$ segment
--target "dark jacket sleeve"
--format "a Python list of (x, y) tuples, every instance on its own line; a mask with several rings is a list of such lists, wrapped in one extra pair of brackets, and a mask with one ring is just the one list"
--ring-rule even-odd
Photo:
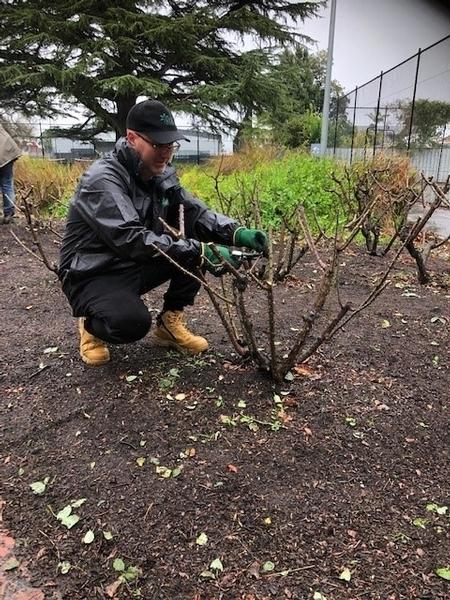
[(201, 201), (195, 197), (182, 187), (176, 175), (174, 174), (160, 184), (162, 191), (167, 193), (171, 199), (171, 212), (175, 213), (181, 203), (184, 207), (185, 225), (186, 236), (205, 242), (211, 242), (228, 245), (232, 245), (234, 232), (239, 226), (238, 222), (227, 216), (211, 210)]
[(76, 207), (82, 219), (109, 248), (117, 257), (143, 263), (147, 262), (153, 257), (157, 255), (160, 250), (182, 265), (195, 265), (199, 264), (200, 244), (197, 240), (188, 239), (175, 241), (168, 235), (164, 234), (159, 235), (143, 226), (130, 198), (126, 183), (118, 173), (110, 172), (91, 177), (84, 185), (82, 182), (77, 194)]

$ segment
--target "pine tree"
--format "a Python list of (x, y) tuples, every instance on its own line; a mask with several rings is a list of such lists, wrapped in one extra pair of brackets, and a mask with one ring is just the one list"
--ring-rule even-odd
[[(112, 127), (119, 134), (124, 132), (126, 114), (140, 96), (157, 98), (175, 110), (188, 112), (214, 124), (234, 123), (227, 109), (245, 106), (249, 111), (265, 101), (268, 86), (260, 72), (275, 49), (294, 44), (303, 38), (293, 29), (296, 24), (317, 13), (320, 4), (313, 2), (294, 2), (287, 0), (228, 1), (220, 0), (164, 0), (160, 1), (136, 0), (3, 0), (0, 15), (0, 98), (4, 110), (15, 110), (27, 115), (53, 116), (67, 113), (72, 105), (83, 105), (88, 113), (85, 127), (94, 125), (98, 132)], [(244, 50), (244, 41), (252, 39), (258, 49)]]

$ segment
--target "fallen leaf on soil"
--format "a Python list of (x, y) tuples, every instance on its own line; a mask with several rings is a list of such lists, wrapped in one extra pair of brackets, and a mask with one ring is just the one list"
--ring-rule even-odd
[(86, 498), (81, 498), (71, 503), (70, 506), (73, 508), (78, 508), (82, 506), (86, 501)]
[(125, 571), (125, 564), (122, 558), (116, 558), (113, 562), (113, 569), (119, 572), (121, 572)]
[(282, 424), (286, 424), (293, 420), (293, 417), (287, 414), (284, 410), (280, 410), (277, 414), (278, 418), (284, 423)]
[(439, 505), (435, 503), (428, 503), (426, 506), (426, 510), (430, 512), (434, 512), (440, 515), (444, 515), (448, 512), (448, 507), (444, 505)]
[(56, 514), (56, 518), (65, 526), (70, 530), (81, 518), (77, 515), (72, 513), (72, 505), (68, 505)]
[(58, 348), (58, 347), (54, 346), (56, 347), (49, 347), (45, 348), (43, 352), (44, 354), (48, 354), (57, 352)]
[(314, 371), (311, 367), (305, 364), (299, 364), (301, 365), (296, 365), (293, 369), (296, 374), (299, 375), (307, 377), (313, 380), (321, 379), (322, 376), (318, 373)]
[(236, 473), (238, 472), (238, 467), (237, 467), (231, 463), (227, 465), (227, 469), (229, 472)]
[(205, 570), (200, 573), (200, 577), (206, 579), (215, 579), (215, 576), (213, 572), (209, 570)]
[(413, 523), (414, 527), (419, 527), (422, 529), (426, 529), (428, 524), (428, 523), (427, 519), (422, 519), (421, 517), (417, 517), (417, 518), (412, 520), (412, 525)]
[(10, 571), (14, 570), (18, 567), (20, 563), (19, 562), (15, 557), (12, 557), (6, 561), (3, 565), (2, 567), (4, 571)]
[(123, 581), (120, 577), (118, 579), (108, 586), (107, 586), (106, 590), (105, 590), (108, 597), (113, 598), (114, 598), (118, 589), (121, 585)]
[(94, 541), (95, 537), (95, 535), (93, 531), (92, 530), (88, 530), (81, 541), (85, 544), (90, 544)]
[(171, 477), (172, 473), (172, 470), (164, 466), (156, 466), (156, 470), (155, 468), (157, 474), (166, 479)]
[(437, 575), (443, 579), (450, 581), (450, 568), (437, 568), (435, 572), (436, 574)]
[(200, 546), (207, 544), (208, 540), (208, 536), (203, 532), (197, 537), (196, 542), (196, 544)]
[(220, 559), (221, 558), (215, 558), (210, 564), (210, 569), (212, 569), (214, 571), (223, 571), (223, 565)]
[(43, 495), (46, 490), (47, 483), (48, 483), (50, 479), (51, 478), (47, 477), (42, 481), (38, 481), (31, 484), (30, 483), (30, 487), (35, 495)]
[(71, 565), (69, 561), (63, 561), (58, 563), (58, 567), (60, 570), (61, 574), (66, 574), (70, 571), (71, 567)]
[(349, 569), (348, 568), (344, 568), (340, 574), (339, 577), (339, 579), (347, 582), (350, 582), (351, 578), (351, 573)]
[(183, 469), (183, 466), (181, 465), (177, 467), (175, 467), (172, 471), (172, 478), (174, 478), (178, 477), (181, 473)]

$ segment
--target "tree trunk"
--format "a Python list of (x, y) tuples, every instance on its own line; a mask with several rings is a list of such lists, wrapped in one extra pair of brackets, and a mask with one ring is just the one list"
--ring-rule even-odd
[(430, 279), (429, 275), (426, 269), (426, 265), (423, 257), (421, 252), (416, 248), (413, 241), (410, 241), (406, 246), (409, 253), (414, 259), (416, 263), (418, 275), (418, 279), (419, 283), (423, 285), (428, 283)]
[(116, 140), (120, 137), (126, 134), (126, 118), (131, 108), (135, 105), (136, 101), (136, 95), (120, 96), (116, 101), (117, 109), (117, 127), (115, 128), (116, 136)]
[(252, 125), (252, 110), (250, 109), (246, 111), (246, 112), (241, 122), (238, 126), (236, 134), (233, 141), (233, 152), (238, 152), (243, 149), (246, 139), (246, 135), (245, 137), (246, 130), (251, 129)]

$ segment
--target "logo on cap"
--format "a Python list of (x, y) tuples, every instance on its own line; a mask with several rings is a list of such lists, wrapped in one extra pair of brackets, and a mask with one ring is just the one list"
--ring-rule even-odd
[(160, 120), (163, 125), (168, 126), (175, 126), (175, 123), (173, 117), (168, 113), (164, 112), (160, 114)]

